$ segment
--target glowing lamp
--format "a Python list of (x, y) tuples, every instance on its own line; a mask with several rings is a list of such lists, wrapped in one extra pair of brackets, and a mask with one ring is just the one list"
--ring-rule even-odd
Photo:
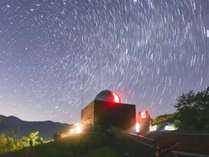
[(171, 125), (166, 125), (164, 128), (164, 130), (170, 131), (174, 131), (178, 129), (177, 128), (174, 124), (169, 124)]
[(140, 123), (138, 121), (135, 126), (135, 130), (138, 134), (140, 131)]
[(118, 95), (116, 93), (112, 93), (114, 98), (114, 102), (116, 103), (120, 103), (120, 99)]
[(73, 129), (72, 127), (69, 131), (69, 134), (81, 134), (83, 131), (83, 126), (79, 123), (75, 123)]
[(147, 118), (147, 114), (146, 111), (142, 111), (144, 112), (141, 112), (141, 118), (143, 119)]

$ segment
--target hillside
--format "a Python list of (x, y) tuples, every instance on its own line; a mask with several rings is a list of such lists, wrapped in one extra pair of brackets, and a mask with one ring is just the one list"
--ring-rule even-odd
[(141, 157), (150, 157), (154, 156), (154, 151), (130, 138), (121, 134), (117, 131), (110, 133), (103, 131), (94, 131), (89, 133), (85, 133), (81, 135), (69, 137), (69, 138), (62, 139), (45, 144), (39, 145), (35, 147), (27, 148), (15, 152), (11, 152), (3, 154), (0, 154), (0, 157), (76, 157), (122, 157), (120, 156), (127, 157), (139, 157), (139, 153)]
[(6, 117), (7, 116), (0, 115), (0, 133), (4, 133), (13, 134), (18, 138), (19, 138), (30, 133), (34, 131), (39, 131), (41, 136), (45, 138), (43, 139), (48, 139), (53, 138), (53, 137), (55, 133), (63, 130), (68, 128), (70, 125), (68, 124), (55, 122), (49, 121), (34, 121), (36, 122), (30, 121), (25, 121), (18, 118), (14, 116), (10, 116)]

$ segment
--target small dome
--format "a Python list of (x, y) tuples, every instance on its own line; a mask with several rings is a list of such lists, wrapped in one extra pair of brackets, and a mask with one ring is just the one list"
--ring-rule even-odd
[(113, 92), (109, 90), (104, 90), (102, 91), (98, 94), (97, 95), (95, 98), (95, 100), (101, 101), (105, 101), (110, 102), (120, 103), (120, 99), (118, 95)]

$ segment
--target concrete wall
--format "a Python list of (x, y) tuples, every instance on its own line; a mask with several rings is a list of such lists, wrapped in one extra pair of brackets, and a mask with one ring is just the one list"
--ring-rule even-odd
[(90, 103), (81, 110), (81, 122), (84, 124), (89, 125), (93, 125), (94, 123), (94, 102), (92, 102)]
[(135, 124), (136, 120), (136, 109), (135, 105), (129, 104), (121, 104), (123, 103), (118, 104), (110, 103), (102, 101), (93, 101), (93, 102), (89, 104), (83, 109), (82, 110), (82, 114), (81, 118), (82, 122), (88, 124), (92, 124), (93, 126), (97, 123), (98, 124), (106, 127), (113, 126), (125, 129), (127, 129)]

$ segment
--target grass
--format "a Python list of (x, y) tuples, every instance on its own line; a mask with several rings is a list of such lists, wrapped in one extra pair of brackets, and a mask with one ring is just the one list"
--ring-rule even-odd
[(113, 146), (120, 156), (137, 157), (153, 157), (154, 155), (154, 151), (153, 149), (146, 146), (138, 142), (129, 136), (125, 134), (121, 133), (117, 133), (115, 138), (116, 140)]
[(105, 147), (101, 147), (87, 153), (86, 156), (87, 157), (119, 157), (117, 153), (116, 153), (114, 149), (108, 146), (103, 146)]
[(139, 157), (137, 156), (144, 157), (152, 157), (154, 153), (150, 149), (136, 142), (127, 136), (120, 133), (116, 130), (110, 134), (108, 134), (103, 131), (94, 131), (88, 134), (84, 134), (80, 136), (72, 137), (37, 146), (36, 147), (24, 149), (16, 152), (12, 152), (0, 155), (0, 157), (122, 157)]

